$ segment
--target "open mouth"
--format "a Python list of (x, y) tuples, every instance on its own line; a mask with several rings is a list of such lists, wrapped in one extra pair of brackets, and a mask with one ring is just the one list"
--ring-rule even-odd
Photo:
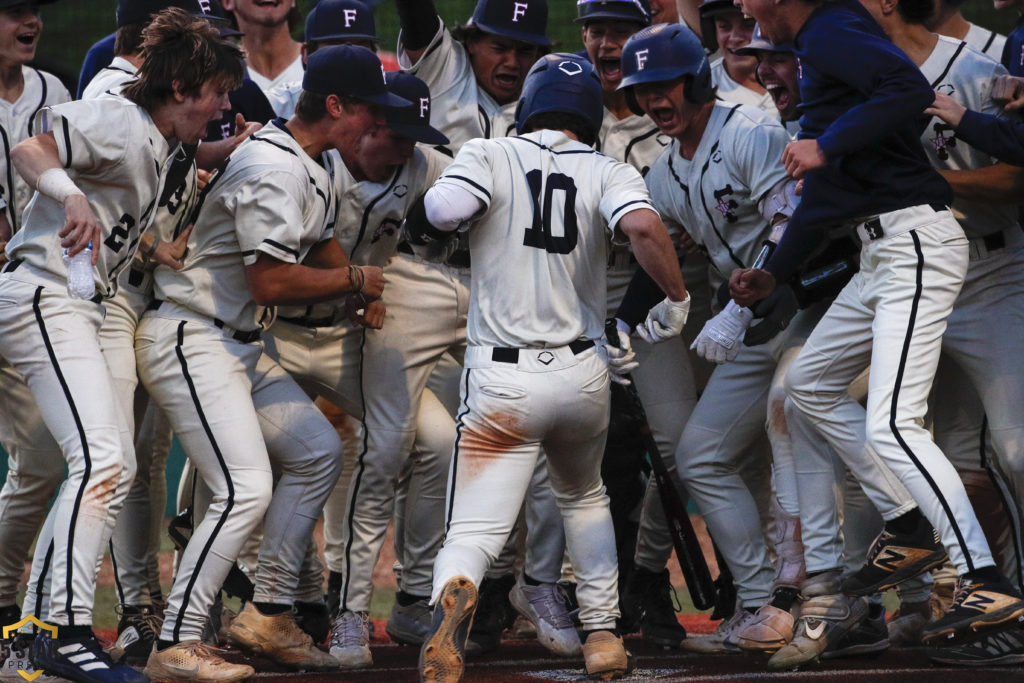
[(498, 73), (494, 75), (494, 80), (502, 87), (506, 89), (514, 89), (517, 85), (519, 80), (518, 76), (509, 74)]
[(38, 36), (38, 33), (33, 32), (31, 33), (21, 33), (16, 36), (17, 41), (22, 44), (28, 46), (34, 45)]
[(776, 83), (765, 83), (765, 87), (773, 99), (778, 109), (784, 109), (790, 104), (791, 98), (788, 88)]
[(617, 82), (621, 80), (621, 59), (616, 57), (598, 58), (598, 67), (601, 79), (603, 80)]
[(675, 119), (675, 110), (670, 107), (658, 107), (651, 110), (648, 115), (655, 124), (661, 129), (671, 126)]
[(280, 4), (278, 0), (257, 0), (254, 4), (258, 7), (276, 7)]

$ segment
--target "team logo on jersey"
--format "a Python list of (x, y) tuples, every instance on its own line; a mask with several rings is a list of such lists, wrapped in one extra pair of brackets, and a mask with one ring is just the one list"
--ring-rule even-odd
[(381, 224), (374, 230), (371, 240), (371, 244), (377, 243), (381, 238), (386, 236), (390, 238), (396, 235), (400, 225), (399, 221), (389, 217), (382, 220)]
[[(956, 137), (952, 127), (942, 122), (937, 122), (932, 125), (936, 136), (931, 138), (934, 148), (939, 159), (944, 161), (949, 159), (949, 148), (956, 148)], [(948, 131), (949, 135), (945, 135)]]
[(399, 184), (394, 187), (393, 192), (394, 196), (401, 198), (407, 194), (408, 190), (408, 186), (405, 184)]
[(562, 62), (558, 65), (558, 69), (569, 76), (576, 76), (583, 72), (582, 66), (576, 62), (567, 60)]
[(951, 96), (956, 92), (955, 88), (952, 84), (944, 83), (935, 88), (936, 91)]
[(725, 188), (713, 192), (716, 203), (715, 207), (723, 216), (730, 223), (738, 221), (735, 211), (738, 207), (738, 203), (733, 199), (729, 198), (729, 195), (734, 194), (734, 190), (730, 184), (726, 184)]
[(514, 23), (518, 23), (520, 17), (525, 16), (526, 11), (528, 8), (528, 3), (522, 2), (515, 2), (513, 9), (513, 16), (512, 20)]
[(722, 154), (720, 150), (715, 150), (711, 156), (711, 161), (716, 164), (721, 162), (723, 158)]
[(644, 49), (636, 52), (636, 56), (637, 70), (640, 71), (644, 70), (647, 59), (648, 61), (649, 49)]

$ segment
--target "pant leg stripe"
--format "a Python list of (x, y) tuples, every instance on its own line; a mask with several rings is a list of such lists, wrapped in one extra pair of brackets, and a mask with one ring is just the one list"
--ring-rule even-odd
[(175, 641), (180, 640), (180, 632), (194, 586), (202, 571), (202, 566), (223, 526), (226, 522), (234, 505), (234, 489), (230, 471), (223, 458), (221, 451), (203, 410), (195, 385), (191, 377), (183, 348), (183, 339), (186, 322), (182, 321), (178, 326), (175, 352), (199, 418), (225, 479), (228, 493), (225, 508), (196, 561), (184, 593), (174, 624), (172, 636)]
[(448, 506), (445, 523), (445, 535), (447, 535), (450, 527), (454, 500), (456, 476), (460, 442), (462, 437), (464, 424), (463, 421), (466, 415), (470, 412), (469, 403), (468, 385), (471, 369), (466, 368), (464, 383), (462, 394), (466, 397), (466, 408), (457, 416), (456, 423), (456, 438), (454, 444), (454, 449), (448, 486)]
[(69, 626), (75, 625), (74, 613), (72, 608), (74, 595), (73, 584), (74, 575), (73, 552), (75, 533), (80, 506), (89, 482), (92, 467), (89, 446), (81, 419), (65, 378), (62, 372), (47, 331), (45, 320), (40, 307), (42, 287), (38, 287), (33, 298), (33, 312), (40, 331), (43, 343), (76, 425), (83, 451), (84, 467), (82, 482), (77, 491), (67, 531), (68, 539), (66, 554), (67, 569), (66, 574), (66, 590), (67, 594), (66, 611)]
[(115, 587), (117, 591), (119, 602), (122, 606), (125, 604), (125, 599), (123, 587), (119, 576), (118, 567), (115, 556), (113, 539), (110, 539), (108, 542), (113, 574), (115, 582)]
[[(54, 549), (54, 543), (51, 537), (37, 581), (33, 590), (35, 604), (32, 613), (37, 616), (43, 614), (44, 603), (44, 599), (48, 597), (44, 592), (46, 577), (50, 572)], [(47, 613), (47, 620), (49, 617), (49, 613)]]
[(346, 518), (348, 536), (344, 551), (344, 567), (340, 597), (340, 611), (348, 610), (347, 598), (352, 572), (351, 552), (355, 537), (354, 517), (361, 480), (366, 468), (365, 459), (368, 452), (368, 430), (365, 419), (366, 413), (365, 399), (366, 391), (362, 359), (365, 346), (366, 335), (363, 329), (360, 344), (360, 351), (359, 378), (363, 433), (361, 449), (357, 463), (357, 468), (352, 477), (350, 485), (352, 487), (349, 493), (350, 502)]
[(895, 439), (928, 483), (951, 525), (952, 529), (961, 548), (969, 571), (973, 571), (975, 567), (968, 547), (948, 502), (933, 478), (901, 435), (897, 425), (897, 415), (899, 394), (905, 372), (918, 311), (923, 289), (923, 280), (924, 258), (920, 240), (916, 230), (909, 231), (913, 241), (917, 260), (915, 290), (906, 333), (892, 395), (889, 425)]

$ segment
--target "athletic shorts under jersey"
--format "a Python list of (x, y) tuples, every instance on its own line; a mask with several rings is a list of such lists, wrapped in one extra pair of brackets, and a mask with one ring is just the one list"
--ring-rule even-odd
[(332, 236), (334, 221), (334, 194), (331, 177), (333, 171), (329, 155), (322, 155), (323, 166), (307, 154), (278, 119), (251, 136), (237, 149), (205, 199), (189, 241), (190, 255), (183, 270), (156, 269), (156, 298), (172, 301), (211, 319), (218, 319), (231, 328), (246, 331), (258, 328), (262, 311), (253, 300), (247, 282), (245, 267), (256, 262), (261, 253), (286, 263), (299, 263), (315, 244)]
[[(1002, 107), (990, 99), (992, 82), (995, 78), (1008, 72), (1001, 64), (973, 50), (964, 42), (940, 36), (931, 56), (921, 65), (921, 71), (934, 89), (949, 95), (969, 109), (995, 115), (1002, 114)], [(924, 148), (934, 166), (941, 169), (966, 170), (984, 167), (995, 163), (995, 159), (958, 139), (952, 127), (933, 117), (928, 123), (922, 137)], [(968, 237), (977, 237), (1014, 227), (1017, 221), (1017, 208), (1012, 205), (964, 199), (956, 197), (951, 208)]]
[[(70, 176), (85, 194), (103, 230), (101, 244), (92, 244), (99, 257), (94, 272), (98, 291), (109, 298), (116, 292), (116, 275), (133, 259), (141, 234), (153, 219), (158, 198), (172, 162), (180, 147), (171, 148), (146, 111), (129, 100), (118, 97), (64, 103), (42, 110), (37, 117), (37, 130), (53, 130), (59, 157)], [(25, 211), (23, 226), (7, 246), (9, 258), (22, 260), (33, 270), (63, 280), (67, 277), (57, 234), (65, 222), (64, 206), (54, 199), (36, 192)], [(27, 274), (16, 276), (25, 280)]]
[[(608, 238), (623, 215), (637, 209), (652, 209), (643, 179), (634, 168), (610, 158), (558, 131), (541, 130), (523, 136), (467, 142), (437, 183), (452, 183), (470, 192), (484, 204), (483, 217), (470, 228), (469, 242), (474, 261), (467, 335), (470, 346), (558, 347), (582, 338), (595, 340), (602, 335), (606, 303), (606, 269)], [(523, 300), (533, 303), (524, 312)]]
[(646, 177), (652, 200), (670, 231), (685, 230), (708, 256), (721, 277), (728, 278), (734, 268), (751, 267), (771, 228), (761, 213), (758, 203), (773, 187), (787, 177), (780, 160), (790, 137), (780, 124), (755, 107), (717, 102), (713, 109), (702, 139), (691, 161), (680, 156), (678, 142), (674, 141), (654, 164)]

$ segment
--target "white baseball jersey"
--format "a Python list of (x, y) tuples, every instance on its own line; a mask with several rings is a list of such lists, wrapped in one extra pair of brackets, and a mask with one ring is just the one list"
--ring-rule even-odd
[[(939, 36), (935, 49), (921, 67), (922, 73), (935, 90), (949, 95), (968, 108), (995, 115), (1002, 114), (1002, 107), (991, 100), (990, 95), (993, 79), (1008, 72), (1000, 63), (971, 49), (966, 42)], [(937, 118), (931, 118), (923, 133), (922, 143), (933, 165), (941, 169), (966, 170), (989, 166), (997, 160), (957, 139), (954, 129)], [(951, 208), (968, 237), (978, 237), (1013, 227), (1017, 221), (1016, 206), (969, 200), (956, 197)]]
[(728, 102), (751, 105), (764, 111), (774, 118), (778, 120), (778, 113), (770, 93), (760, 94), (734, 81), (727, 73), (723, 57), (711, 63), (711, 71), (712, 83), (717, 89), (717, 97)]
[(286, 263), (300, 263), (312, 246), (332, 235), (334, 219), (333, 163), (329, 155), (321, 155), (322, 165), (308, 155), (290, 133), (275, 121), (270, 123), (239, 146), (205, 198), (189, 242), (190, 257), (182, 270), (159, 269), (155, 270), (156, 298), (174, 302), (237, 330), (248, 331), (260, 327), (261, 308), (252, 300), (244, 267), (254, 264), (260, 252)]
[(790, 139), (784, 128), (767, 114), (753, 107), (716, 102), (700, 144), (692, 160), (682, 158), (676, 140), (654, 164), (646, 177), (652, 200), (670, 231), (681, 228), (686, 230), (709, 259), (719, 275), (727, 279), (734, 268), (750, 267), (770, 232), (768, 221), (761, 215), (758, 204), (767, 192), (787, 176), (779, 160)]
[(4, 210), (12, 230), (16, 232), (20, 225), (22, 213), (32, 195), (32, 190), (15, 170), (10, 162), (10, 151), (18, 143), (40, 132), (35, 126), (35, 114), (44, 107), (70, 101), (71, 95), (55, 76), (28, 66), (21, 66), (25, 89), (14, 103), (0, 98), (0, 141), (3, 145), (3, 167), (0, 173), (0, 198), (8, 204)]
[(561, 347), (580, 338), (596, 339), (602, 336), (606, 301), (606, 267), (608, 236), (622, 216), (633, 210), (652, 207), (639, 172), (555, 131), (544, 130), (517, 137), (469, 141), (437, 182), (456, 184), (481, 200), (485, 208), (470, 230), (469, 241), (473, 262), (467, 336), (470, 345), (517, 347)]
[(247, 74), (250, 80), (257, 84), (265, 94), (274, 89), (284, 84), (302, 80), (304, 75), (304, 67), (301, 54), (287, 67), (273, 79), (268, 78), (260, 74), (250, 67), (247, 67)]
[(286, 120), (291, 118), (294, 114), (295, 107), (302, 90), (302, 80), (282, 84), (264, 92), (275, 114), (280, 117)]
[(970, 47), (984, 54), (998, 62), (1001, 60), (1003, 50), (1007, 37), (994, 31), (984, 28), (970, 22), (970, 26), (964, 40)]
[(652, 164), (671, 142), (671, 138), (659, 132), (657, 126), (646, 116), (631, 115), (621, 120), (606, 108), (596, 147), (599, 151), (615, 160), (631, 165), (645, 175)]
[[(365, 181), (357, 182), (341, 161), (335, 149), (326, 153), (334, 161), (333, 186), (336, 208), (334, 235), (353, 264), (383, 267), (394, 254), (399, 241), (401, 224), (412, 202), (424, 192), (440, 175), (452, 159), (434, 150), (417, 146), (414, 151), (413, 157), (386, 181), (380, 182)], [(285, 318), (307, 317), (318, 318), (332, 315), (336, 307), (334, 303), (321, 303), (300, 307), (278, 307), (278, 315)]]
[(440, 21), (440, 28), (417, 62), (413, 64), (407, 55), (400, 33), (398, 48), (398, 61), (403, 70), (419, 77), (429, 86), (432, 98), (431, 125), (446, 135), (451, 143), (443, 148), (454, 154), (470, 139), (503, 137), (514, 133), (514, 117), (516, 102), (500, 106), (477, 82), (465, 47), (453, 38)]
[(138, 69), (129, 61), (123, 57), (115, 56), (109, 65), (100, 70), (87, 85), (83, 92), (81, 99), (93, 99), (105, 95), (119, 95), (122, 87), (125, 83), (135, 78)]
[[(99, 254), (94, 274), (98, 291), (109, 298), (115, 295), (117, 274), (134, 258), (140, 236), (153, 220), (158, 199), (168, 172), (180, 146), (172, 148), (144, 109), (124, 98), (111, 97), (60, 104), (43, 110), (37, 117), (37, 130), (53, 130), (60, 159), (71, 177), (87, 196), (103, 230), (104, 240), (92, 248)], [(20, 268), (12, 276), (41, 284), (67, 280), (57, 233), (65, 220), (63, 205), (54, 199), (36, 192), (25, 210), (23, 227), (6, 248), (9, 258), (22, 260), (30, 269)]]

